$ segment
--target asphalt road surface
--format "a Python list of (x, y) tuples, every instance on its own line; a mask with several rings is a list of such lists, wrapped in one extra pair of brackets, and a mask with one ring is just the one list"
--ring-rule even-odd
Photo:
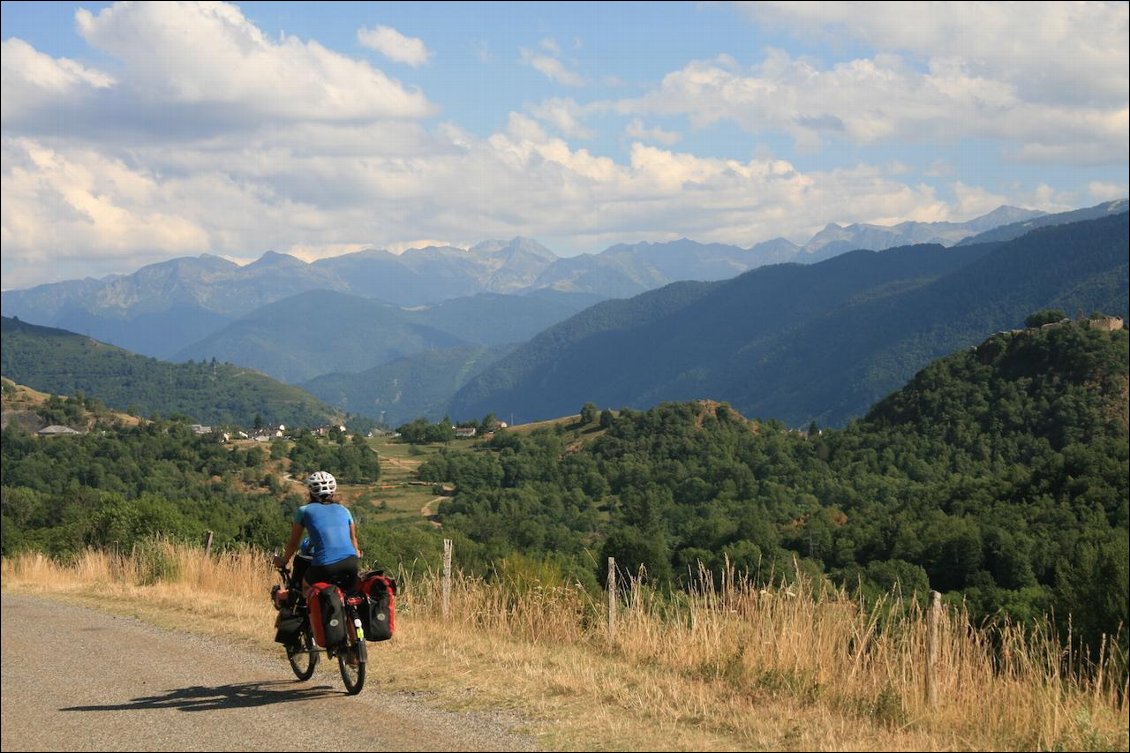
[(0, 599), (0, 675), (0, 747), (4, 751), (452, 751), (514, 751), (538, 749), (533, 738), (510, 731), (513, 720), (505, 714), (445, 712), (405, 693), (384, 693), (371, 675), (358, 696), (347, 696), (335, 662), (323, 657), (312, 679), (297, 682), (281, 651), (275, 659), (214, 639), (158, 628), (141, 621), (26, 595), (4, 594)]

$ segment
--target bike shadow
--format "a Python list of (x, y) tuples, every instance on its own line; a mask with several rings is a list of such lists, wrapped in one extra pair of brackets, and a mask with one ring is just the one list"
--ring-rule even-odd
[(231, 684), (210, 687), (199, 685), (170, 690), (161, 695), (142, 696), (123, 703), (73, 706), (61, 708), (60, 711), (106, 711), (160, 709), (178, 709), (186, 712), (236, 708), (246, 708), (309, 700), (341, 694), (341, 690), (328, 685), (303, 686), (296, 689), (294, 680), (274, 680)]

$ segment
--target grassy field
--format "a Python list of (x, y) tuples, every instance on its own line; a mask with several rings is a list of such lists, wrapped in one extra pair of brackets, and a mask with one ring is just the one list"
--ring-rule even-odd
[[(928, 621), (915, 607), (903, 610), (901, 620), (879, 620), (841, 593), (810, 593), (802, 580), (787, 590), (752, 588), (738, 579), (670, 601), (630, 582), (620, 593), (614, 634), (608, 630), (605, 600), (572, 587), (520, 578), (489, 582), (456, 574), (445, 615), (442, 580), (433, 572), (414, 579), (402, 573), (395, 639), (372, 647), (384, 667), (371, 688), (421, 693), (448, 709), (507, 710), (526, 719), (526, 729), (550, 750), (900, 750), (1127, 750), (1128, 714), (1125, 657), (1088, 667), (1067, 667), (1058, 645), (1048, 636), (1007, 628), (992, 634), (970, 629), (963, 614), (943, 613), (937, 622), (936, 701), (930, 704), (923, 689)], [(247, 649), (278, 657), (280, 676), (290, 676), (281, 648), (272, 643), (274, 612), (267, 598), (273, 577), (264, 552), (245, 550), (205, 555), (198, 549), (157, 541), (121, 557), (95, 550), (64, 563), (32, 553), (2, 560), (2, 589), (74, 601), (181, 630), (221, 636)]]
[[(484, 439), (454, 440), (447, 444), (412, 445), (390, 437), (377, 437), (369, 440), (370, 447), (380, 456), (381, 479), (379, 483), (371, 486), (341, 485), (342, 496), (350, 503), (362, 502), (371, 505), (376, 512), (375, 523), (406, 522), (427, 522), (434, 513), (438, 503), (454, 490), (448, 486), (438, 493), (434, 484), (418, 481), (417, 470), (428, 458), (447, 448), (458, 450), (470, 449), (482, 444)], [(505, 431), (526, 434), (542, 429), (559, 431), (567, 446), (576, 447), (579, 443), (590, 442), (602, 433), (596, 424), (580, 425), (578, 414), (547, 421), (509, 427)]]
[(378, 506), (377, 522), (384, 522), (426, 519), (426, 515), (437, 496), (431, 484), (418, 481), (416, 474), (419, 466), (429, 457), (440, 451), (442, 445), (415, 446), (386, 438), (370, 439), (370, 444), (380, 457), (381, 478), (379, 484), (372, 488), (373, 504)]

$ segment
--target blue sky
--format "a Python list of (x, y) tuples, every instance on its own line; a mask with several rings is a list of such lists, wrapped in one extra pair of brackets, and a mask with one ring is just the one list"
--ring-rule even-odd
[(309, 260), (371, 247), (398, 250), (432, 244), (468, 246), (487, 239), (535, 238), (561, 256), (598, 252), (615, 243), (689, 238), (744, 246), (783, 236), (801, 244), (829, 222), (964, 221), (1006, 204), (1048, 211), (1068, 210), (1128, 196), (1130, 39), (1127, 3), (473, 3), (37, 3), (2, 3), (2, 285), (5, 289), (120, 272), (177, 256), (212, 253), (246, 263), (273, 249)]

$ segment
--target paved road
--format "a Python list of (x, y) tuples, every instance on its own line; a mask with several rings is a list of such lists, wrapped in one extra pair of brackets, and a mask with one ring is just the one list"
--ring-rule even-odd
[(281, 654), (275, 659), (246, 651), (224, 642), (158, 628), (136, 620), (30, 596), (5, 594), (0, 599), (0, 676), (0, 748), (6, 751), (353, 751), (537, 750), (533, 739), (507, 731), (505, 715), (443, 712), (405, 694), (382, 693), (371, 677), (359, 696), (346, 696), (335, 662), (322, 661), (310, 681), (297, 682)]

